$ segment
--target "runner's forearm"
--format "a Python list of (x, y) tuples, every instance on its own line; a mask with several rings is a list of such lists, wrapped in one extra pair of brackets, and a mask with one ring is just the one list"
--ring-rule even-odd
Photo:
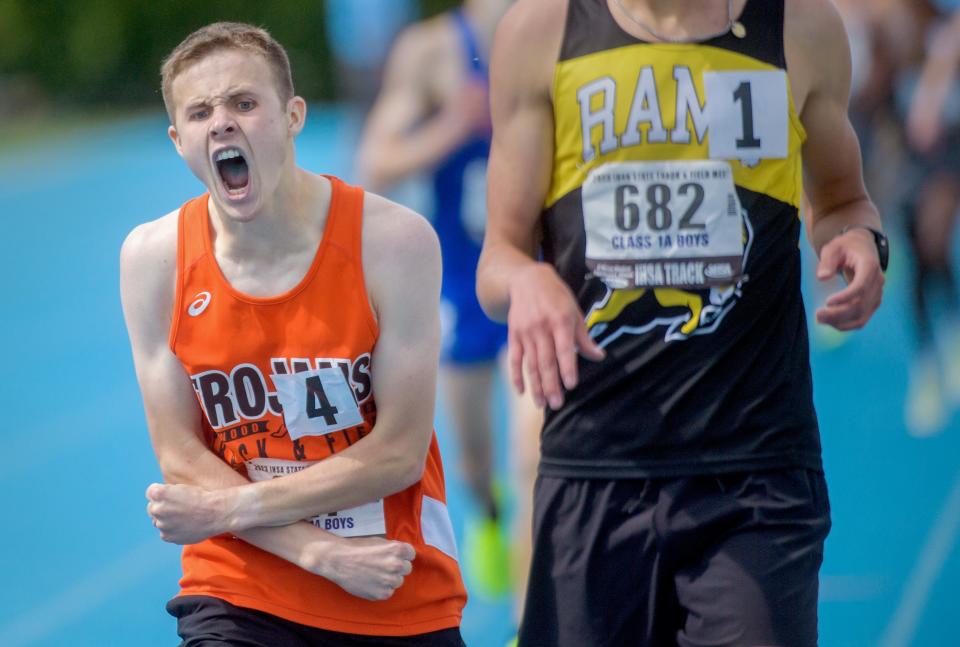
[[(309, 571), (317, 572), (317, 551), (306, 551), (306, 547), (311, 544), (322, 548), (322, 544), (339, 541), (335, 536), (303, 520), (286, 525), (273, 527), (252, 527), (235, 533), (237, 537), (261, 549)], [(172, 458), (168, 454), (162, 462), (165, 467), (162, 471), (166, 483), (194, 485), (209, 490), (222, 492), (232, 488), (250, 485), (249, 481), (219, 458), (204, 448), (202, 453), (198, 452), (189, 460)]]
[(422, 476), (424, 461), (423, 455), (409, 448), (381, 446), (374, 438), (370, 438), (356, 451), (356, 445), (299, 472), (282, 478), (247, 484), (226, 490), (224, 508), (228, 513), (227, 527), (236, 532), (247, 528), (284, 525), (320, 514), (340, 511), (378, 500), (409, 487)]
[(384, 141), (377, 143), (373, 137), (368, 149), (362, 152), (360, 168), (367, 187), (374, 191), (380, 191), (403, 179), (411, 174), (434, 166), (449, 154), (463, 139), (465, 134), (449, 116), (441, 114), (415, 130), (409, 133), (386, 137)]
[(480, 303), (489, 318), (502, 322), (506, 321), (510, 305), (510, 288), (512, 280), (520, 270), (530, 267), (539, 263), (532, 256), (517, 247), (506, 242), (499, 243), (486, 243), (481, 254), (477, 272), (477, 295)]
[(880, 230), (883, 226), (878, 212), (867, 195), (842, 205), (836, 206), (821, 214), (815, 215), (811, 225), (810, 236), (811, 243), (818, 255), (823, 246), (839, 235), (843, 228), (855, 225), (861, 225)]

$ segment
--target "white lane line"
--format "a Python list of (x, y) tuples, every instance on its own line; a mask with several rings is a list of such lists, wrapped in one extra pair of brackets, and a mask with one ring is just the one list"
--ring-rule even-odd
[(887, 627), (880, 643), (881, 647), (906, 647), (911, 644), (934, 584), (950, 554), (955, 544), (960, 526), (960, 475), (958, 475), (953, 487), (928, 536), (920, 552), (918, 561), (910, 575), (902, 595), (900, 602)]
[(19, 647), (34, 644), (87, 614), (109, 599), (119, 595), (137, 582), (160, 570), (169, 570), (175, 567), (163, 554), (163, 545), (158, 538), (151, 538), (95, 572), (33, 608), (21, 614), (12, 622), (0, 628), (0, 645), (7, 647)]

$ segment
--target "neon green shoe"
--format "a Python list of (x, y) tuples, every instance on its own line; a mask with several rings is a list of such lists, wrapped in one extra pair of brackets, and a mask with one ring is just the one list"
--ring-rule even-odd
[(518, 637), (514, 637), (504, 646), (506, 647), (518, 647)]
[(944, 347), (942, 359), (945, 394), (948, 404), (954, 407), (960, 406), (960, 322), (953, 321), (948, 325), (944, 335)]
[(817, 350), (824, 351), (828, 351), (836, 349), (845, 344), (851, 338), (847, 333), (836, 329), (831, 326), (814, 322), (811, 327), (812, 331), (811, 337), (813, 344)]
[(930, 349), (920, 353), (911, 367), (904, 411), (906, 428), (910, 435), (918, 438), (934, 436), (942, 432), (946, 426), (947, 415), (944, 390), (940, 373), (940, 367), (936, 356)]
[(484, 598), (497, 598), (509, 593), (511, 589), (511, 568), (509, 547), (499, 523), (489, 518), (469, 522), (466, 529), (464, 541), (465, 563), (468, 579), (474, 586), (474, 591)]

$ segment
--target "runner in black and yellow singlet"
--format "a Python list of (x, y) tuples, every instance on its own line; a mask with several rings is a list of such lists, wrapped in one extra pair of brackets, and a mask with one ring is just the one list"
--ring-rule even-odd
[(828, 0), (655, 1), (651, 0), (521, 0), (497, 31), (492, 70), (494, 136), (489, 175), (489, 221), (477, 289), (488, 314), (508, 318), (514, 381), (522, 388), (521, 365), (536, 399), (548, 402), (534, 515), (534, 555), (520, 645), (816, 645), (817, 577), (830, 520), (812, 392), (805, 314), (800, 292), (800, 198), (805, 189), (811, 200), (811, 239), (821, 256), (818, 278), (844, 272), (850, 284), (818, 311), (818, 320), (842, 329), (862, 327), (880, 303), (884, 247), (876, 211), (862, 187), (859, 148), (845, 113), (850, 59), (840, 21)]
[(742, 39), (729, 32), (701, 46), (641, 43), (620, 28), (602, 1), (572, 1), (554, 84), (556, 130), (553, 173), (543, 216), (545, 257), (576, 294), (592, 338), (608, 352), (605, 362), (585, 365), (580, 386), (569, 393), (562, 409), (550, 413), (544, 430), (542, 472), (551, 475), (640, 477), (792, 466), (819, 470), (820, 448), (812, 402), (805, 318), (800, 292), (800, 148), (804, 135), (787, 89), (779, 3), (749, 2), (739, 20), (751, 37)]

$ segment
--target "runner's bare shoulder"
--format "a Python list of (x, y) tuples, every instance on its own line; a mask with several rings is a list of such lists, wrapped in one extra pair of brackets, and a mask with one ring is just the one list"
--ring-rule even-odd
[(150, 305), (151, 312), (168, 312), (174, 296), (174, 281), (177, 269), (177, 240), (179, 209), (167, 214), (158, 219), (138, 225), (129, 233), (122, 246), (120, 256), (121, 288), (127, 298), (127, 292), (134, 290), (150, 296), (149, 302), (155, 303), (156, 310)]
[(569, 0), (517, 0), (507, 11), (499, 23), (495, 33), (491, 66), (492, 79), (495, 84), (512, 85), (504, 82), (507, 76), (516, 82), (530, 84), (530, 90), (536, 93), (548, 92), (554, 68), (559, 56), (561, 43), (564, 35)]
[(410, 286), (401, 289), (426, 289), (439, 291), (440, 271), (440, 256), (439, 243), (434, 229), (425, 218), (412, 210), (377, 194), (366, 192), (364, 202), (362, 237), (362, 258), (365, 280), (372, 305), (376, 314), (378, 302), (386, 290), (394, 290), (401, 286)]

